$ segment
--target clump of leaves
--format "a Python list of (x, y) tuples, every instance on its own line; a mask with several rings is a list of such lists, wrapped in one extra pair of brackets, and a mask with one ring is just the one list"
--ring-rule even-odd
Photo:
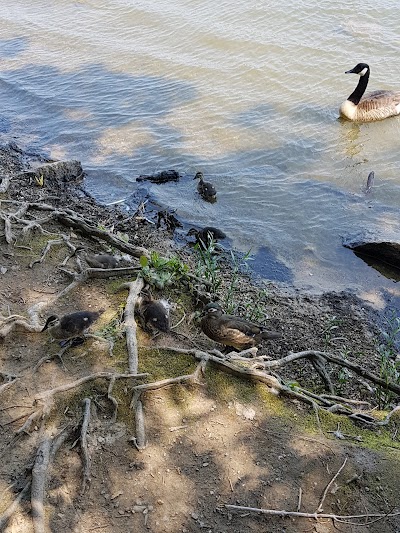
[(169, 258), (162, 257), (161, 255), (154, 251), (150, 253), (150, 258), (143, 256), (140, 257), (141, 273), (146, 282), (155, 287), (161, 289), (186, 276), (189, 270), (189, 266), (185, 264), (176, 256)]

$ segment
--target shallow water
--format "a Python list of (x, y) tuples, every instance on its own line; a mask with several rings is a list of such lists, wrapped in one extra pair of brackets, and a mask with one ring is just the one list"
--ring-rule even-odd
[[(254, 268), (264, 276), (291, 281), (297, 286), (313, 289), (356, 289), (376, 301), (378, 288), (388, 294), (398, 295), (398, 287), (341, 245), (343, 235), (365, 233), (399, 236), (400, 170), (400, 117), (361, 126), (338, 119), (338, 105), (353, 91), (358, 77), (343, 74), (361, 60), (371, 64), (370, 89), (385, 88), (400, 89), (400, 74), (397, 57), (400, 41), (397, 3), (390, 0), (351, 1), (343, 7), (331, 2), (300, 2), (247, 0), (226, 2), (165, 1), (93, 0), (2, 0), (0, 54), (0, 141), (15, 140), (24, 147), (40, 149), (55, 158), (79, 158), (89, 174), (85, 185), (99, 200), (107, 203), (128, 198), (137, 189), (136, 176), (174, 167), (184, 176), (178, 183), (149, 186), (160, 202), (175, 209), (189, 224), (218, 226), (230, 236), (232, 246), (243, 251), (251, 249), (255, 257)], [(193, 175), (200, 169), (218, 188), (218, 202), (207, 205), (196, 196)], [(374, 186), (367, 195), (364, 191), (369, 171), (375, 170)]]

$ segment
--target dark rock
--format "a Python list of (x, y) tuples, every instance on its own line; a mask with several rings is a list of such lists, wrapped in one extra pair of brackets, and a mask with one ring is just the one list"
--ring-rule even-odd
[(158, 173), (151, 175), (141, 175), (135, 180), (140, 182), (143, 181), (149, 181), (153, 183), (160, 184), (165, 183), (171, 181), (178, 181), (180, 177), (179, 173), (175, 170), (168, 170), (166, 171), (162, 171)]
[(362, 240), (362, 238), (357, 238), (353, 240), (348, 238), (343, 241), (343, 246), (350, 249), (370, 266), (371, 266), (387, 277), (398, 280), (400, 279), (400, 243), (391, 241), (376, 241)]
[(62, 184), (82, 181), (84, 174), (80, 161), (75, 160), (69, 161), (60, 161), (48, 163), (38, 166), (34, 169), (25, 171), (23, 175), (27, 177), (30, 185), (32, 182), (44, 187), (49, 182), (53, 187), (55, 183)]

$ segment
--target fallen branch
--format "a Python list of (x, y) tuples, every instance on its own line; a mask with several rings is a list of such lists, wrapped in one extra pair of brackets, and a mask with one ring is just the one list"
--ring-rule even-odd
[[(84, 219), (75, 212), (69, 209), (64, 211), (53, 209), (55, 218), (62, 224), (68, 227), (77, 230), (84, 235), (92, 238), (95, 237), (104, 241), (116, 248), (135, 257), (139, 257), (143, 255), (149, 256), (148, 250), (142, 247), (137, 247), (125, 242), (107, 231), (97, 228)], [(35, 206), (38, 204), (30, 204)]]

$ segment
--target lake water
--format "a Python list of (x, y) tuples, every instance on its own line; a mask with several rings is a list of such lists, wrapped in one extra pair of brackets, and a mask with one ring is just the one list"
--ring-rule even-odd
[[(361, 60), (371, 64), (370, 89), (387, 88), (400, 89), (398, 3), (393, 0), (350, 1), (346, 3), (278, 0), (167, 1), (163, 0), (2, 0), (0, 11), (0, 141), (14, 140), (25, 148), (38, 149), (55, 158), (79, 158), (88, 174), (85, 187), (104, 203), (127, 199), (137, 189), (136, 176), (174, 168), (184, 176), (178, 183), (150, 186), (150, 192), (190, 224), (218, 226), (228, 234), (235, 249), (254, 252), (256, 269), (265, 276), (288, 281), (311, 290), (350, 288), (379, 303), (381, 293), (398, 296), (398, 285), (371, 268), (342, 245), (342, 236), (362, 232), (399, 238), (400, 169), (400, 118), (359, 125), (338, 120), (338, 106), (353, 90), (359, 77), (343, 74)], [(218, 188), (218, 202), (209, 205), (196, 197), (193, 175), (200, 169)], [(368, 195), (363, 192), (369, 171), (375, 171), (374, 187)]]

